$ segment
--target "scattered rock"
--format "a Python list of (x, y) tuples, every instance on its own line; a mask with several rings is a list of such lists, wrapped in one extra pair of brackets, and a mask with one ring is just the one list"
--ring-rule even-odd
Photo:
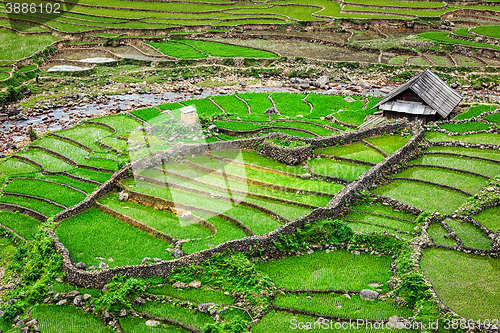
[(83, 305), (82, 298), (81, 296), (77, 296), (77, 298), (76, 296), (73, 302), (73, 304), (77, 306), (81, 306)]
[(23, 327), (22, 329), (21, 327), (20, 333), (29, 333), (29, 328), (27, 327)]
[(74, 290), (74, 291), (69, 292), (67, 296), (68, 298), (72, 299), (81, 294), (80, 293), (78, 290)]
[(87, 269), (87, 265), (86, 264), (82, 262), (79, 262), (74, 266), (78, 269), (85, 270)]
[(135, 300), (136, 303), (141, 304), (145, 304), (146, 302), (143, 298), (139, 297), (136, 297)]
[(346, 96), (344, 99), (345, 101), (350, 103), (355, 101), (355, 99), (349, 96)]
[(181, 217), (182, 219), (189, 220), (191, 218), (192, 214), (191, 212), (186, 212), (182, 214)]
[(198, 305), (198, 311), (202, 312), (203, 313), (207, 313), (211, 307), (216, 305), (215, 303), (209, 302), (207, 303), (202, 303)]
[(309, 173), (303, 173), (305, 174), (301, 174), (300, 177), (300, 178), (304, 179), (308, 179), (312, 177), (313, 176)]
[(193, 281), (187, 285), (190, 287), (195, 288), (199, 288), (203, 285), (202, 284), (200, 281), (196, 280)]
[(239, 84), (241, 85), (239, 86), (245, 87), (246, 86), (246, 82), (242, 80), (242, 82), (241, 80)]
[(346, 298), (351, 299), (351, 296), (348, 294), (342, 294), (342, 297)]
[(121, 192), (120, 191), (119, 196), (118, 200), (121, 201), (127, 201), (129, 197), (129, 194), (124, 192)]
[(34, 319), (26, 323), (26, 326), (31, 327), (35, 325), (38, 325), (38, 323), (37, 319)]
[(99, 264), (99, 268), (101, 269), (105, 269), (109, 268), (109, 265), (108, 264), (104, 262), (100, 262)]
[(148, 257), (146, 257), (141, 260), (141, 264), (144, 264), (148, 261), (153, 259), (149, 257)]
[(184, 256), (184, 252), (180, 249), (177, 248), (172, 251), (171, 256), (175, 258), (179, 258)]
[(83, 301), (87, 302), (92, 296), (89, 294), (84, 294), (82, 298), (83, 298)]
[(272, 107), (267, 109), (266, 109), (264, 113), (269, 115), (270, 114), (276, 114), (281, 115), (281, 113), (276, 109), (278, 108)]
[(147, 320), (145, 323), (145, 325), (151, 327), (155, 327), (160, 325), (160, 322), (155, 320)]
[(379, 295), (379, 293), (375, 291), (368, 289), (364, 289), (360, 291), (360, 297), (363, 299), (369, 300), (373, 300), (377, 298)]
[(65, 299), (63, 299), (56, 303), (56, 305), (60, 306), (65, 305), (67, 304), (67, 300)]
[(173, 284), (172, 283), (172, 287), (182, 289), (186, 288), (189, 286), (185, 283), (180, 281), (178, 281)]
[(378, 282), (373, 282), (368, 284), (369, 286), (374, 288), (378, 288), (383, 286), (383, 284)]
[(127, 314), (127, 313), (126, 309), (122, 309), (120, 312), (119, 316), (121, 317), (125, 317)]

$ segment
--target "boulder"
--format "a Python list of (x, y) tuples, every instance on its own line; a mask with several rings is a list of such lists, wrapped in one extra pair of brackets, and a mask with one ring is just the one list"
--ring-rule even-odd
[(378, 292), (368, 289), (364, 289), (360, 291), (360, 297), (363, 299), (369, 300), (373, 300), (377, 298), (378, 298), (379, 294)]
[(74, 266), (78, 269), (85, 270), (87, 269), (87, 265), (86, 264), (82, 262), (79, 262)]
[(72, 299), (81, 294), (80, 293), (78, 290), (74, 290), (70, 292), (69, 292), (67, 296), (68, 298)]
[(326, 75), (324, 75), (320, 77), (315, 81), (318, 86), (323, 86), (329, 83), (329, 77)]
[(76, 296), (73, 302), (73, 304), (77, 306), (81, 306), (83, 305), (82, 298), (81, 296), (77, 296), (77, 298)]
[(127, 201), (129, 198), (129, 194), (124, 192), (121, 192), (120, 191), (119, 196), (118, 200), (121, 201)]
[(55, 304), (59, 306), (65, 305), (67, 304), (67, 300), (65, 299), (59, 301)]
[(313, 176), (309, 173), (303, 173), (305, 174), (301, 174), (300, 177), (300, 178), (304, 179), (308, 179), (312, 177)]
[(127, 316), (127, 312), (126, 309), (122, 309), (120, 312), (119, 316), (121, 317), (125, 317)]
[(109, 265), (108, 264), (104, 262), (100, 262), (99, 264), (99, 268), (101, 269), (105, 269), (109, 268)]
[(187, 285), (190, 287), (195, 288), (199, 288), (203, 285), (202, 284), (200, 281), (196, 280), (193, 281)]
[(172, 251), (171, 256), (175, 258), (179, 258), (184, 256), (184, 252), (180, 249), (177, 248)]
[(355, 99), (349, 96), (346, 96), (344, 99), (345, 101), (350, 103), (355, 101)]
[(89, 294), (84, 294), (82, 298), (83, 300), (83, 301), (87, 302), (92, 296)]
[(9, 117), (18, 115), (20, 112), (21, 111), (17, 108), (16, 107), (8, 109), (6, 113)]
[(173, 288), (177, 288), (182, 289), (186, 288), (189, 286), (185, 283), (180, 281), (178, 281), (173, 284), (172, 285)]
[(192, 213), (190, 212), (186, 212), (182, 214), (181, 217), (183, 219), (188, 220), (192, 217)]
[(35, 325), (38, 325), (38, 323), (37, 319), (34, 319), (26, 323), (26, 326), (31, 327)]
[(267, 109), (266, 109), (264, 113), (267, 114), (276, 114), (281, 115), (281, 113), (276, 109), (278, 108), (272, 107)]
[(136, 303), (141, 304), (145, 304), (146, 302), (143, 298), (139, 297), (136, 297), (135, 300)]
[(160, 325), (160, 322), (155, 320), (147, 320), (145, 323), (145, 325), (151, 327), (155, 327)]
[(199, 304), (197, 310), (203, 313), (208, 313), (211, 307), (216, 305), (216, 303), (208, 302), (207, 303), (203, 303)]

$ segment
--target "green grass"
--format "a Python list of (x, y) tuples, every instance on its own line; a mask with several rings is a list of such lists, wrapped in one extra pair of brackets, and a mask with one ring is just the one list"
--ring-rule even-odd
[(35, 179), (13, 179), (4, 189), (5, 191), (10, 192), (32, 195), (48, 199), (68, 207), (72, 206), (85, 199), (86, 195), (63, 186)]
[(462, 120), (469, 119), (473, 117), (476, 117), (485, 112), (495, 111), (496, 107), (495, 105), (494, 105), (477, 104), (472, 106), (465, 112), (461, 113), (454, 118), (452, 119), (457, 120)]
[(9, 78), (10, 75), (8, 74), (10, 73), (0, 72), (0, 80), (3, 80)]
[(193, 327), (197, 328), (201, 330), (205, 325), (210, 323), (214, 323), (214, 319), (210, 314), (206, 313), (202, 313), (198, 311), (185, 308), (180, 306), (176, 306), (170, 303), (148, 302), (143, 305), (136, 305), (135, 308), (137, 311), (168, 318), (183, 322)]
[(313, 118), (317, 119), (328, 115), (341, 109), (346, 110), (356, 111), (361, 110), (364, 104), (359, 97), (353, 97), (357, 100), (353, 102), (348, 102), (344, 100), (344, 96), (333, 95), (313, 94), (309, 94), (306, 99), (309, 102), (313, 105), (313, 112), (308, 115), (303, 115), (307, 118)]
[(20, 73), (31, 71), (37, 68), (37, 65), (33, 64), (34, 65), (29, 65), (21, 68), (16, 71)]
[(487, 36), (489, 37), (500, 38), (500, 26), (490, 25), (486, 25), (488, 26), (479, 26), (472, 29), (471, 28), (471, 32), (478, 33), (476, 34)]
[[(468, 197), (458, 192), (436, 187), (431, 185), (420, 183), (401, 180), (396, 180), (389, 184), (372, 190), (373, 193), (381, 195), (388, 196), (411, 205), (415, 206), (430, 212), (437, 210), (445, 214), (451, 213), (459, 207), (461, 203), (465, 202)], [(434, 198), (431, 200), (428, 198)]]
[(391, 228), (396, 228), (401, 231), (409, 232), (413, 231), (415, 225), (408, 222), (376, 215), (368, 213), (360, 212), (352, 212), (344, 217), (347, 220), (362, 221), (384, 226), (393, 227)]
[(228, 222), (224, 220), (219, 217), (214, 217), (206, 216), (203, 214), (197, 213), (198, 216), (205, 218), (214, 225), (215, 225), (218, 230), (218, 232), (213, 238), (191, 241), (183, 244), (183, 250), (188, 253), (193, 253), (201, 251), (207, 249), (212, 248), (219, 244), (227, 241), (234, 240), (246, 237), (242, 230), (235, 225)]
[(491, 114), (485, 117), (484, 119), (491, 122), (500, 123), (500, 113), (495, 113), (497, 114)]
[(57, 138), (49, 136), (45, 136), (45, 137), (37, 141), (36, 141), (35, 145), (37, 145), (48, 148), (57, 152), (71, 159), (80, 164), (85, 164), (85, 158), (88, 154), (88, 152), (73, 144)]
[(436, 132), (426, 132), (426, 138), (432, 141), (457, 141), (473, 143), (489, 144), (493, 144), (500, 145), (500, 135), (492, 133), (480, 133), (476, 134), (464, 135), (449, 136), (444, 133)]
[(425, 150), (427, 152), (446, 152), (459, 154), (471, 156), (475, 156), (492, 159), (500, 161), (500, 151), (491, 149), (470, 148), (460, 147), (456, 147), (434, 146), (436, 147), (431, 147)]
[(428, 249), (423, 252), (422, 260), (420, 264), (424, 273), (432, 284), (439, 298), (454, 311), (462, 316), (476, 320), (480, 320), (495, 318), (498, 314), (498, 293), (500, 293), (500, 281), (499, 277), (500, 263), (499, 259), (497, 259), (442, 249)]
[(389, 61), (389, 63), (393, 65), (398, 65), (400, 66), (405, 64), (407, 60), (410, 56), (408, 55), (398, 55), (394, 57), (392, 57)]
[(426, 168), (409, 168), (400, 173), (393, 175), (396, 177), (401, 177), (419, 179), (450, 186), (461, 189), (472, 194), (478, 193), (483, 186), (488, 182), (485, 178), (467, 174), (455, 172), (454, 171), (435, 168)]
[(191, 332), (184, 329), (171, 325), (160, 324), (159, 326), (153, 327), (145, 325), (146, 319), (142, 319), (137, 317), (127, 316), (129, 317), (121, 318), (119, 319), (120, 327), (128, 333), (186, 333)]
[(418, 159), (410, 161), (410, 164), (428, 164), (441, 166), (454, 168), (478, 173), (491, 177), (495, 177), (496, 175), (500, 174), (500, 164), (492, 162), (466, 158), (462, 157), (442, 155), (436, 155), (425, 155)]
[(30, 56), (34, 53), (42, 50), (51, 43), (60, 39), (49, 34), (47, 35), (28, 35), (22, 36), (6, 29), (0, 28), (0, 45), (14, 45), (17, 47), (12, 47), (2, 48), (1, 60), (18, 60)]
[(89, 124), (85, 125), (81, 125), (71, 129), (60, 131), (59, 134), (66, 137), (73, 139), (93, 149), (98, 151), (103, 150), (96, 145), (95, 144), (96, 141), (102, 138), (113, 134), (111, 130), (101, 126)]
[(320, 126), (308, 123), (297, 122), (291, 121), (277, 121), (272, 123), (273, 126), (277, 126), (290, 127), (303, 129), (314, 132), (315, 133), (321, 136), (330, 136), (334, 135), (334, 132), (330, 130)]
[(81, 309), (74, 307), (42, 304), (31, 309), (31, 316), (39, 321), (38, 326), (42, 332), (67, 333), (77, 333), (86, 332), (105, 333), (112, 332), (114, 331), (96, 316), (90, 313), (86, 313)]
[(72, 174), (79, 177), (91, 180), (97, 181), (103, 183), (110, 179), (112, 175), (111, 173), (108, 173), (81, 168), (74, 168), (76, 169), (69, 170), (68, 173)]
[(327, 154), (337, 156), (369, 162), (374, 163), (378, 163), (384, 160), (384, 156), (377, 151), (367, 146), (363, 142), (359, 142), (340, 146), (332, 147), (316, 149), (314, 152), (318, 154)]
[(102, 168), (110, 170), (115, 170), (115, 171), (119, 170), (118, 163), (120, 162), (113, 160), (111, 160), (103, 158), (89, 158), (83, 163), (82, 164), (95, 167)]
[(470, 58), (456, 54), (453, 54), (453, 57), (459, 66), (476, 67), (480, 67), (481, 65), (481, 63), (476, 60), (472, 58)]
[(206, 58), (207, 56), (206, 54), (202, 53), (190, 46), (182, 43), (176, 42), (164, 42), (158, 43), (150, 42), (152, 43), (147, 43), (157, 49), (164, 54), (172, 57), (179, 58), (195, 59), (202, 58)]
[(336, 161), (326, 158), (314, 158), (308, 161), (308, 165), (312, 168), (314, 172), (318, 174), (350, 180), (355, 180), (365, 172), (371, 169), (371, 166), (364, 165), (341, 161)]
[(488, 208), (477, 214), (473, 216), (473, 218), (480, 222), (486, 227), (491, 230), (495, 232), (499, 230), (500, 230), (500, 219), (497, 217), (500, 216), (500, 207), (491, 207), (493, 208)]
[(396, 315), (407, 318), (412, 315), (412, 309), (401, 307), (390, 301), (373, 300), (363, 300), (357, 295), (352, 295), (350, 299), (334, 293), (328, 294), (302, 293), (300, 294), (286, 294), (284, 295), (278, 294), (273, 303), (274, 305), (308, 311), (325, 315), (348, 318), (357, 318), (379, 320), (386, 320), (391, 316)]
[(267, 96), (270, 94), (266, 93), (256, 93), (249, 92), (245, 93), (238, 94), (238, 96), (247, 102), (250, 106), (252, 113), (250, 117), (252, 121), (268, 121), (268, 116), (263, 112), (267, 109), (273, 107), (272, 103)]
[(306, 116), (311, 111), (308, 105), (301, 101), (306, 97), (304, 94), (300, 94), (281, 92), (283, 93), (273, 93), (271, 96), (275, 103), (282, 116), (287, 116), (295, 118), (299, 115)]
[(39, 212), (48, 217), (52, 216), (62, 211), (63, 209), (54, 205), (45, 202), (30, 198), (22, 198), (14, 196), (8, 195), (4, 195), (0, 197), (0, 202), (5, 203), (15, 204), (24, 207), (35, 210), (35, 211)]
[(473, 225), (468, 223), (461, 223), (460, 221), (449, 219), (444, 220), (448, 225), (458, 236), (467, 247), (475, 248), (485, 250), (489, 249), (491, 246), (491, 239), (479, 229)]
[(168, 210), (157, 210), (147, 206), (136, 203), (131, 201), (121, 202), (118, 201), (118, 195), (114, 194), (109, 194), (109, 195), (100, 200), (100, 202), (112, 209), (128, 216), (157, 230), (165, 233), (175, 238), (189, 239), (209, 237), (211, 234), (209, 230), (197, 224), (190, 224), (186, 226), (181, 225), (177, 216)]
[(145, 121), (148, 121), (155, 118), (161, 114), (161, 111), (155, 108), (151, 107), (150, 108), (140, 109), (132, 111), (130, 113), (141, 119)]
[[(165, 250), (171, 246), (169, 244), (137, 229), (106, 214), (95, 208), (92, 208), (80, 214), (66, 220), (56, 229), (56, 233), (61, 241), (68, 249), (75, 262), (84, 261), (88, 266), (93, 265), (98, 266), (99, 262), (104, 261), (112, 267), (127, 265), (139, 265), (144, 257), (155, 257), (165, 259), (170, 259), (169, 252)], [(98, 259), (95, 257), (102, 257), (104, 258), (113, 257), (113, 262), (106, 260)]]
[(10, 72), (12, 69), (12, 67), (0, 67), (0, 72)]
[(280, 129), (270, 129), (265, 131), (268, 133), (271, 132), (278, 132), (291, 135), (292, 136), (306, 138), (311, 138), (315, 137), (314, 135), (300, 131), (296, 130)]
[(141, 123), (129, 116), (123, 115), (111, 115), (113, 116), (108, 116), (96, 118), (92, 119), (92, 121), (96, 121), (102, 123), (104, 123), (113, 127), (117, 130), (115, 136), (120, 136), (126, 133), (131, 132), (135, 130), (139, 127), (139, 128), (143, 128), (143, 125)]
[(203, 98), (205, 99), (198, 99), (179, 102), (182, 104), (188, 106), (193, 106), (196, 108), (198, 115), (207, 117), (211, 117), (215, 115), (222, 115), (223, 113), (220, 109), (215, 106), (208, 98)]
[(335, 118), (341, 121), (346, 123), (350, 123), (356, 125), (360, 125), (364, 123), (364, 120), (367, 114), (361, 112), (351, 111), (342, 111), (334, 114)]
[(44, 151), (40, 149), (32, 148), (26, 151), (20, 152), (19, 151), (18, 155), (28, 158), (43, 165), (47, 171), (65, 171), (73, 168), (73, 166), (56, 157), (55, 157)]
[(431, 236), (435, 243), (439, 245), (452, 246), (452, 247), (457, 245), (457, 243), (455, 239), (451, 237), (446, 237), (444, 236), (448, 234), (448, 231), (439, 223), (434, 223), (429, 226), (429, 227), (427, 231), (430, 236)]
[(364, 253), (358, 256), (344, 250), (340, 250), (327, 253), (323, 251), (318, 251), (311, 254), (290, 257), (265, 263), (258, 263), (257, 268), (266, 274), (280, 287), (287, 289), (344, 289), (359, 290), (367, 288), (369, 283), (376, 282), (385, 284), (391, 275), (389, 271), (392, 259), (387, 257), (381, 257), (371, 256)]
[(448, 131), (457, 133), (459, 132), (476, 131), (489, 129), (491, 126), (490, 124), (477, 122), (472, 122), (468, 123), (450, 124), (445, 124), (439, 125), (439, 127), (448, 130)]
[(34, 165), (23, 162), (13, 157), (14, 158), (9, 158), (2, 161), (0, 165), (0, 172), (3, 173), (7, 174), (18, 173), (23, 173), (32, 172), (38, 170), (39, 168), (34, 166)]
[(500, 49), (500, 46), (486, 44), (484, 43), (475, 42), (462, 40), (449, 37), (450, 32), (427, 32), (418, 34), (418, 36), (428, 40), (440, 42), (450, 44), (457, 44), (466, 45), (474, 47), (480, 47), (494, 49)]
[(185, 40), (180, 41), (185, 44), (190, 45), (203, 52), (209, 55), (217, 57), (238, 57), (261, 58), (277, 58), (276, 54), (266, 51), (253, 49), (239, 46), (220, 43), (205, 41)]
[(367, 203), (360, 203), (362, 204), (357, 204), (349, 207), (351, 210), (364, 211), (392, 216), (413, 221), (416, 219), (415, 215), (405, 212), (394, 210), (391, 206), (386, 206), (380, 203), (371, 204)]
[(41, 224), (40, 221), (36, 220), (33, 218), (23, 215), (18, 212), (14, 213), (7, 211), (0, 211), (0, 224), (8, 227), (12, 229), (23, 237), (29, 240), (33, 240), (34, 236), (37, 232), (38, 228)]
[(401, 148), (407, 143), (410, 138), (410, 136), (403, 137), (397, 134), (389, 135), (377, 137), (369, 138), (365, 140), (387, 152), (385, 153), (391, 154)]
[(211, 98), (227, 112), (226, 113), (234, 115), (232, 117), (239, 116), (243, 119), (244, 116), (249, 116), (247, 107), (244, 102), (238, 99), (233, 95), (218, 95)]
[(181, 300), (185, 300), (196, 303), (201, 303), (212, 302), (220, 304), (230, 305), (234, 303), (234, 299), (230, 295), (225, 295), (223, 291), (201, 288), (203, 289), (189, 288), (181, 289), (172, 287), (171, 285), (167, 283), (160, 287), (156, 286), (151, 286), (146, 292), (157, 295), (165, 295), (173, 297)]
[(476, 36), (471, 34), (468, 32), (469, 28), (460, 28), (453, 31), (454, 34), (469, 37), (476, 37)]
[[(338, 192), (342, 187), (341, 185), (318, 181), (316, 180), (307, 180), (266, 171), (256, 170), (251, 168), (238, 166), (214, 160), (214, 166), (219, 170), (225, 170), (228, 174), (232, 174), (277, 185), (301, 189), (324, 192), (334, 194)], [(207, 159), (203, 157), (197, 156), (188, 158), (195, 163), (204, 163)]]
[(39, 179), (44, 179), (56, 182), (62, 184), (68, 185), (86, 192), (91, 193), (98, 188), (95, 185), (82, 182), (63, 175), (52, 175), (44, 174), (37, 172), (36, 173), (22, 174), (18, 176), (29, 177)]
[(430, 59), (438, 66), (447, 67), (452, 66), (452, 64), (447, 57), (444, 56), (430, 55)]
[(414, 7), (440, 7), (444, 5), (444, 3), (442, 2), (435, 2), (413, 1), (392, 1), (388, 2), (387, 0), (351, 0), (348, 2), (356, 3), (372, 5), (387, 6), (391, 6)]

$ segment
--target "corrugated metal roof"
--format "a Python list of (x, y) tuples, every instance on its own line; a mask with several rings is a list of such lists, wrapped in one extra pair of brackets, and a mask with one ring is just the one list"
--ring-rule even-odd
[[(444, 118), (448, 116), (460, 102), (463, 98), (462, 96), (449, 86), (434, 73), (428, 69), (426, 70), (390, 92), (387, 96), (377, 103), (373, 108), (378, 107), (386, 103), (405, 90), (410, 89), (416, 93), (421, 98), (436, 112), (440, 114)], [(407, 112), (405, 111), (397, 111), (400, 112)]]
[(409, 101), (401, 101), (389, 101), (379, 106), (379, 109), (387, 111), (391, 111), (411, 114), (428, 115), (432, 115), (436, 113), (436, 111), (430, 107), (421, 103), (417, 102)]

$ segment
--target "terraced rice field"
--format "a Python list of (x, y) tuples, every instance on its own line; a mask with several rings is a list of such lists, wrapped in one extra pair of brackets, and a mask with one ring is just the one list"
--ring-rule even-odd
[(460, 315), (476, 320), (489, 318), (489, 316), (496, 315), (498, 302), (497, 297), (500, 287), (498, 259), (489, 258), (480, 256), (442, 249), (428, 249), (424, 251), (421, 263), (422, 270), (431, 283), (443, 302), (449, 306)]

